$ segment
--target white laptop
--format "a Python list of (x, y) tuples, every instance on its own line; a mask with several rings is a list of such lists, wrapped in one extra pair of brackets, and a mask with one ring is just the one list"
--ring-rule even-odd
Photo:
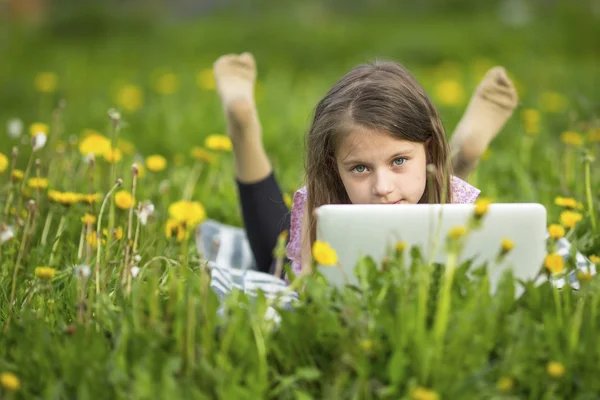
[[(410, 266), (410, 247), (419, 246), (425, 260), (446, 264), (445, 242), (449, 229), (459, 225), (465, 225), (472, 216), (475, 208), (474, 204), (416, 204), (395, 206), (385, 205), (328, 205), (317, 208), (317, 240), (327, 242), (337, 253), (339, 262), (352, 284), (358, 284), (354, 269), (361, 255), (371, 256), (379, 266), (389, 248), (399, 241), (406, 242), (405, 259)], [(487, 260), (491, 290), (494, 291), (500, 278), (507, 268), (512, 268), (515, 277), (524, 280), (532, 280), (537, 276), (546, 255), (547, 221), (546, 210), (543, 205), (534, 203), (494, 203), (489, 206), (488, 212), (483, 218), (481, 228), (467, 236), (459, 262), (473, 258), (473, 267), (481, 266)], [(318, 266), (319, 271), (332, 283), (339, 286), (346, 282), (344, 275), (338, 268)], [(499, 264), (496, 261), (503, 237), (514, 241), (514, 247)], [(430, 249), (436, 238), (438, 243), (436, 253)]]

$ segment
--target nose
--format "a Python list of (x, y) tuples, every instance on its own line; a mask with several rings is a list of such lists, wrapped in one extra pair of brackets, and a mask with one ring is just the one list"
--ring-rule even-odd
[(393, 179), (389, 171), (381, 170), (374, 174), (373, 194), (378, 197), (385, 197), (392, 193), (394, 189)]

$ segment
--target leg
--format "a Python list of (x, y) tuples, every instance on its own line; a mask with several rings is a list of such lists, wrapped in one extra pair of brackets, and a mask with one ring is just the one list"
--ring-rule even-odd
[(282, 194), (273, 174), (272, 168), (263, 146), (261, 128), (254, 100), (254, 87), (256, 76), (256, 66), (253, 56), (247, 52), (241, 55), (226, 55), (219, 58), (214, 65), (214, 71), (217, 87), (227, 124), (227, 132), (232, 141), (235, 167), (235, 172), (245, 228), (258, 269), (264, 272), (271, 270), (273, 262), (273, 253), (279, 234), (290, 227), (290, 214), (283, 200)]
[(499, 132), (511, 115), (517, 104), (518, 100), (517, 93), (504, 68), (500, 67), (494, 67), (488, 71), (474, 93), (464, 114), (451, 137), (450, 144), (453, 170), (456, 176), (465, 180), (478, 163), (479, 159), (493, 139)]

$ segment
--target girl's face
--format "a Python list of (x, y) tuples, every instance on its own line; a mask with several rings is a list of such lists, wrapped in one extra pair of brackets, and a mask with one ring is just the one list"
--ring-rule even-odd
[(352, 204), (417, 204), (422, 197), (426, 187), (426, 172), (427, 160), (425, 144), (394, 138), (390, 134), (354, 126), (350, 133), (342, 140), (335, 154), (335, 160), (341, 179)]

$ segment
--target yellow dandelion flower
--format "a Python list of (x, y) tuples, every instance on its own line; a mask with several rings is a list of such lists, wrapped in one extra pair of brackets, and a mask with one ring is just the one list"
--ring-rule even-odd
[(565, 97), (561, 94), (557, 92), (551, 91), (547, 91), (540, 94), (540, 104), (542, 109), (547, 112), (554, 113), (558, 113), (564, 110), (567, 105), (567, 101)]
[(476, 218), (480, 218), (487, 214), (491, 200), (484, 198), (479, 198), (475, 203), (475, 207), (474, 214)]
[(523, 121), (525, 133), (533, 135), (538, 134), (540, 130), (540, 123), (541, 117), (539, 111), (535, 109), (526, 109), (522, 111), (521, 116)]
[(196, 202), (181, 200), (170, 205), (168, 209), (170, 217), (184, 224), (187, 228), (191, 228), (202, 222), (206, 217), (206, 213), (202, 203)]
[(165, 95), (169, 95), (174, 93), (178, 90), (179, 82), (178, 77), (172, 73), (165, 73), (160, 75), (157, 80), (155, 86), (155, 90), (159, 93)]
[(547, 364), (546, 368), (547, 374), (553, 378), (560, 378), (565, 375), (566, 370), (563, 364), (557, 361), (552, 361)]
[(43, 123), (32, 123), (29, 130), (31, 136), (35, 136), (39, 134), (43, 134), (47, 136), (48, 136), (49, 128), (48, 124)]
[(548, 229), (549, 234), (551, 238), (555, 240), (564, 237), (565, 233), (565, 230), (563, 226), (558, 224), (551, 224)]
[(369, 353), (373, 350), (374, 346), (374, 344), (372, 340), (368, 339), (365, 339), (360, 342), (360, 346), (362, 350), (368, 353)]
[(34, 177), (36, 178), (29, 178), (27, 182), (29, 187), (33, 189), (46, 189), (48, 186), (48, 180), (45, 178), (40, 178)]
[(395, 248), (399, 253), (401, 253), (403, 252), (407, 249), (408, 245), (406, 242), (400, 241), (395, 243)]
[(588, 282), (593, 278), (592, 274), (588, 271), (577, 270), (577, 279), (581, 282)]
[(145, 161), (146, 166), (150, 171), (155, 172), (159, 172), (165, 169), (167, 165), (167, 161), (163, 156), (159, 155), (152, 155), (148, 157), (147, 157)]
[(187, 236), (185, 227), (183, 226), (181, 222), (175, 219), (171, 218), (167, 220), (165, 227), (165, 234), (168, 239), (175, 237), (177, 241), (182, 242)]
[(448, 233), (448, 237), (455, 240), (465, 236), (467, 231), (465, 226), (457, 226), (452, 228), (451, 228), (449, 232)]
[(554, 203), (558, 206), (570, 209), (574, 209), (578, 207), (578, 202), (573, 198), (565, 198), (559, 196), (555, 198)]
[(577, 147), (581, 147), (584, 143), (584, 139), (583, 135), (577, 132), (573, 131), (566, 131), (561, 134), (560, 139), (562, 143), (572, 146)]
[(14, 392), (20, 390), (20, 381), (18, 377), (14, 374), (10, 372), (2, 372), (0, 375), (0, 387), (1, 387), (8, 392)]
[(553, 254), (548, 254), (545, 258), (544, 262), (544, 266), (548, 271), (554, 275), (559, 274), (564, 270), (564, 260), (562, 256), (556, 253), (551, 253)]
[(215, 134), (208, 136), (205, 141), (205, 147), (213, 151), (227, 152), (232, 150), (232, 145), (231, 141), (229, 137), (225, 135)]
[(462, 104), (465, 98), (465, 93), (464, 89), (462, 85), (459, 81), (452, 79), (447, 79), (440, 81), (436, 86), (434, 90), (435, 96), (440, 104), (446, 106), (456, 106)]
[(594, 129), (590, 129), (587, 133), (587, 140), (590, 142), (600, 142), (600, 128), (596, 128)]
[[(124, 235), (124, 231), (122, 227), (120, 226), (118, 227), (113, 229), (112, 236), (112, 238), (116, 240), (120, 240), (122, 239)], [(102, 234), (106, 237), (108, 237), (108, 229), (104, 228), (102, 231)]]
[(71, 192), (59, 192), (60, 194), (58, 200), (58, 202), (65, 206), (70, 206), (76, 203), (81, 199), (81, 195), (77, 193)]
[(411, 400), (439, 400), (439, 395), (434, 391), (430, 389), (423, 387), (419, 387), (421, 386), (415, 388), (412, 392)]
[(107, 152), (111, 149), (111, 143), (110, 139), (94, 131), (86, 130), (84, 133), (84, 138), (80, 142), (78, 147), (79, 151), (82, 155), (86, 156), (91, 153), (98, 155), (103, 154)]
[(130, 155), (134, 153), (135, 151), (135, 147), (133, 143), (127, 140), (121, 138), (117, 140), (117, 147), (123, 154)]
[(201, 147), (196, 146), (192, 148), (191, 152), (191, 156), (195, 159), (199, 161), (203, 162), (207, 164), (213, 164), (216, 162), (217, 158), (216, 154), (210, 152), (206, 150)]
[(7, 168), (9, 164), (9, 159), (4, 154), (0, 153), (0, 173), (3, 173)]
[(335, 266), (338, 262), (338, 258), (336, 253), (334, 249), (330, 247), (327, 243), (320, 241), (315, 241), (312, 247), (312, 255), (315, 261), (319, 264), (325, 266)]
[(502, 254), (506, 254), (511, 251), (514, 248), (515, 242), (507, 238), (503, 238), (501, 241), (501, 250)]
[(591, 255), (589, 258), (591, 262), (597, 265), (600, 265), (600, 256), (595, 255)]
[[(86, 240), (89, 245), (93, 248), (96, 249), (98, 244), (97, 241), (97, 232), (94, 230), (87, 235), (86, 236)], [(107, 242), (103, 239), (100, 241), (104, 244)]]
[(57, 203), (59, 203), (62, 195), (62, 193), (58, 191), (54, 190), (49, 190), (48, 193), (48, 197), (50, 201)]
[(58, 79), (56, 74), (52, 72), (43, 72), (36, 75), (34, 79), (34, 85), (36, 89), (40, 92), (45, 93), (52, 93), (56, 90)]
[(12, 175), (11, 175), (14, 180), (23, 180), (24, 176), (24, 172), (20, 170), (16, 169), (12, 171)]
[(138, 178), (143, 178), (146, 174), (146, 168), (141, 164), (137, 164), (138, 172)]
[(93, 224), (97, 221), (96, 216), (88, 213), (86, 213), (81, 219), (82, 223), (86, 225), (89, 224)]
[(576, 212), (570, 211), (563, 211), (560, 215), (560, 220), (562, 224), (563, 225), (568, 228), (572, 228), (583, 218), (582, 214)]
[(95, 194), (85, 194), (81, 195), (81, 197), (80, 201), (85, 202), (83, 203), (91, 204), (98, 203), (101, 199), (101, 195), (97, 193)]
[(288, 193), (284, 193), (283, 195), (283, 199), (284, 203), (288, 209), (291, 209), (293, 205), (293, 203), (291, 195)]
[(208, 90), (212, 91), (216, 89), (216, 83), (213, 72), (212, 68), (206, 68), (197, 73), (196, 78), (196, 83), (201, 89)]
[(112, 149), (110, 149), (107, 151), (103, 153), (103, 156), (106, 161), (112, 164), (114, 163), (118, 163), (122, 158), (122, 153), (120, 149), (116, 148)]
[(118, 90), (116, 96), (116, 103), (125, 110), (130, 112), (134, 112), (140, 109), (142, 105), (143, 97), (142, 92), (140, 88), (132, 84), (126, 84)]
[(502, 377), (497, 381), (496, 386), (496, 388), (501, 392), (505, 393), (509, 392), (513, 389), (514, 385), (514, 380), (510, 377)]
[(39, 266), (41, 267), (36, 267), (34, 272), (36, 277), (37, 277), (42, 280), (49, 280), (53, 278), (56, 274), (56, 269), (51, 267), (45, 266)]
[(127, 210), (134, 205), (135, 205), (135, 201), (132, 196), (128, 191), (124, 190), (119, 190), (115, 195), (115, 203), (120, 209)]

